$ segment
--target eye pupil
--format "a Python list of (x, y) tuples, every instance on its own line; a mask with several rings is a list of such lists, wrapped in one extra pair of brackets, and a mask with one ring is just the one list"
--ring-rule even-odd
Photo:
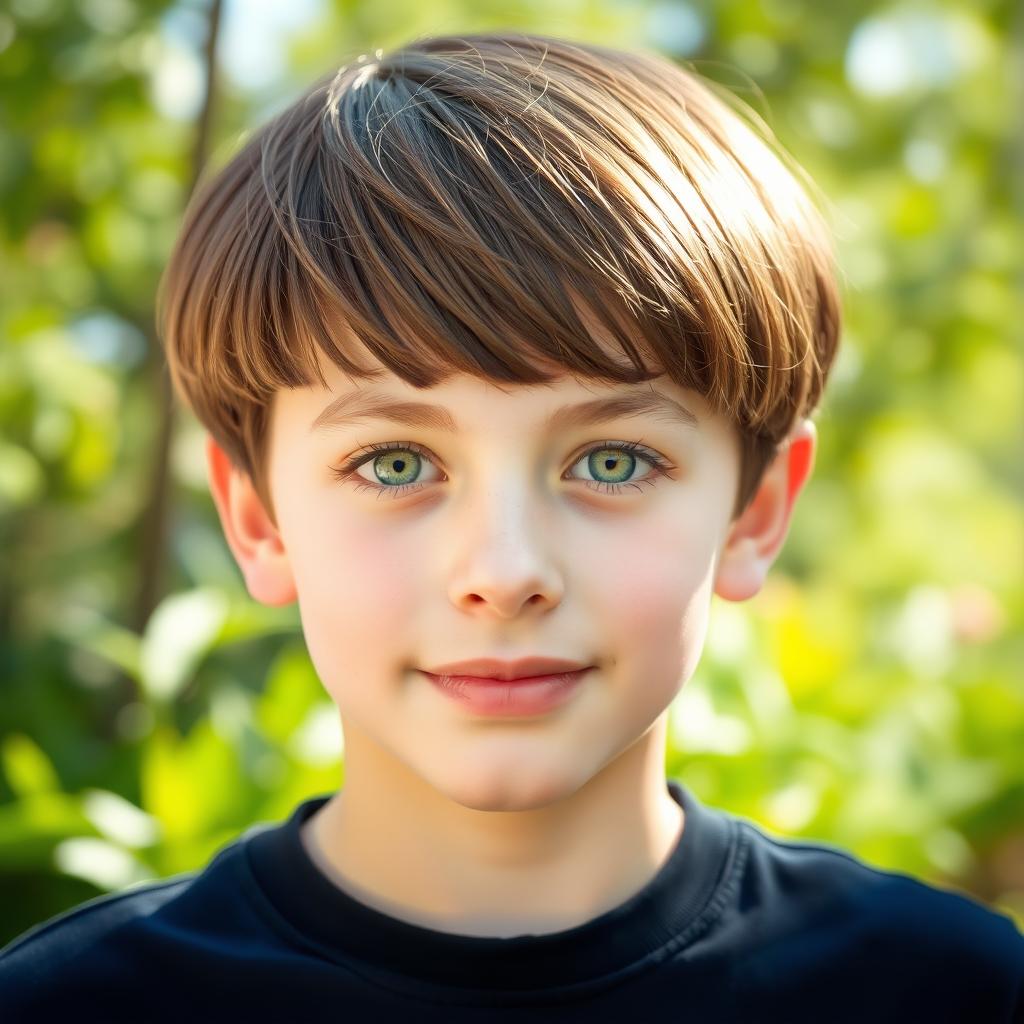
[(636, 463), (635, 456), (619, 454), (618, 448), (614, 448), (616, 455), (602, 455), (601, 451), (609, 451), (607, 447), (590, 455), (592, 471), (596, 473), (616, 474), (621, 479), (612, 481), (602, 481), (614, 487), (629, 477)]
[(379, 479), (392, 485), (398, 485), (388, 488), (395, 490), (405, 486), (412, 486), (411, 482), (400, 479), (407, 474), (413, 475), (413, 467), (418, 465), (418, 458), (408, 459), (401, 455), (384, 451), (373, 460), (374, 467)]

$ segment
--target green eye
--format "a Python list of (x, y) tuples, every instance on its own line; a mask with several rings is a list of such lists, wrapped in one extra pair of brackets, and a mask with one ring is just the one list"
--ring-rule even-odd
[(629, 452), (624, 457), (619, 450), (612, 448), (602, 448), (594, 450), (586, 456), (589, 469), (591, 473), (598, 474), (608, 473), (615, 478), (604, 482), (615, 483), (625, 482), (632, 474), (637, 462), (637, 457)]
[(385, 453), (377, 456), (372, 460), (375, 470), (383, 478), (384, 482), (399, 485), (405, 485), (411, 482), (419, 468), (420, 456), (415, 452), (399, 450), (400, 454)]
[[(368, 489), (382, 495), (386, 492), (395, 497), (421, 488), (434, 481), (420, 481), (416, 479), (423, 463), (434, 464), (426, 450), (414, 442), (390, 442), (386, 444), (368, 446), (368, 450), (358, 453), (342, 466), (330, 469), (337, 480), (352, 482), (356, 490)], [(566, 479), (578, 480), (593, 489), (617, 494), (626, 487), (634, 487), (639, 491), (644, 484), (653, 486), (658, 477), (665, 475), (671, 467), (661, 456), (637, 442), (622, 443), (606, 441), (584, 453), (573, 466), (585, 462), (594, 479), (571, 476)], [(630, 479), (639, 462), (652, 465), (654, 472), (637, 480)], [(370, 480), (358, 474), (357, 469), (370, 462), (376, 480)]]

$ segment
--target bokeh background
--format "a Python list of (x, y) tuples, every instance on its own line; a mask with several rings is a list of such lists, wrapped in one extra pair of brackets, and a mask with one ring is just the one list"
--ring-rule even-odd
[(423, 33), (514, 27), (660, 51), (727, 87), (759, 114), (828, 196), (846, 297), (843, 346), (818, 423), (820, 452), (782, 553), (762, 593), (740, 605), (715, 598), (705, 656), (673, 708), (668, 769), (707, 802), (748, 817), (776, 834), (836, 843), (873, 864), (965, 892), (1024, 922), (1024, 270), (1024, 6), (1005, 0), (900, 3), (797, 0), (433, 0), (312, 0), (167, 3), (120, 0), (10, 0), (0, 11), (0, 926), (0, 943), (76, 903), (141, 882), (196, 869), (254, 822), (283, 819), (302, 798), (335, 790), (344, 779), (341, 725), (306, 656), (296, 608), (268, 609), (250, 600), (224, 541), (205, 480), (201, 431), (188, 413), (172, 407), (152, 315), (157, 282), (197, 175), (223, 164), (248, 132), (332, 66)]

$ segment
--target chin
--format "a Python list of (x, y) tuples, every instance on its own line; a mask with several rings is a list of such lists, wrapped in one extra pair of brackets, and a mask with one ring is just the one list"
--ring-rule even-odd
[(514, 777), (496, 772), (470, 779), (463, 778), (448, 784), (431, 783), (433, 787), (453, 802), (468, 809), (491, 812), (506, 812), (539, 810), (556, 803), (570, 795), (579, 785), (578, 780), (561, 777), (540, 771), (521, 773)]

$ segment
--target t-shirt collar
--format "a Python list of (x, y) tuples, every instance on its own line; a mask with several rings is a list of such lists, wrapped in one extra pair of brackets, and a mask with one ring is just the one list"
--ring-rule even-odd
[(274, 909), (308, 945), (324, 956), (392, 985), (404, 979), (414, 986), (450, 986), (479, 991), (524, 992), (583, 984), (623, 972), (638, 971), (666, 954), (668, 946), (681, 947), (696, 938), (706, 926), (715, 891), (728, 870), (737, 839), (731, 818), (703, 805), (690, 790), (674, 779), (666, 780), (669, 792), (685, 811), (684, 830), (659, 871), (641, 890), (619, 905), (578, 926), (552, 933), (490, 938), (447, 933), (406, 922), (355, 900), (322, 872), (309, 855), (300, 838), (300, 826), (331, 797), (319, 796), (303, 801), (281, 825), (254, 828), (245, 835), (245, 851), (256, 882)]

